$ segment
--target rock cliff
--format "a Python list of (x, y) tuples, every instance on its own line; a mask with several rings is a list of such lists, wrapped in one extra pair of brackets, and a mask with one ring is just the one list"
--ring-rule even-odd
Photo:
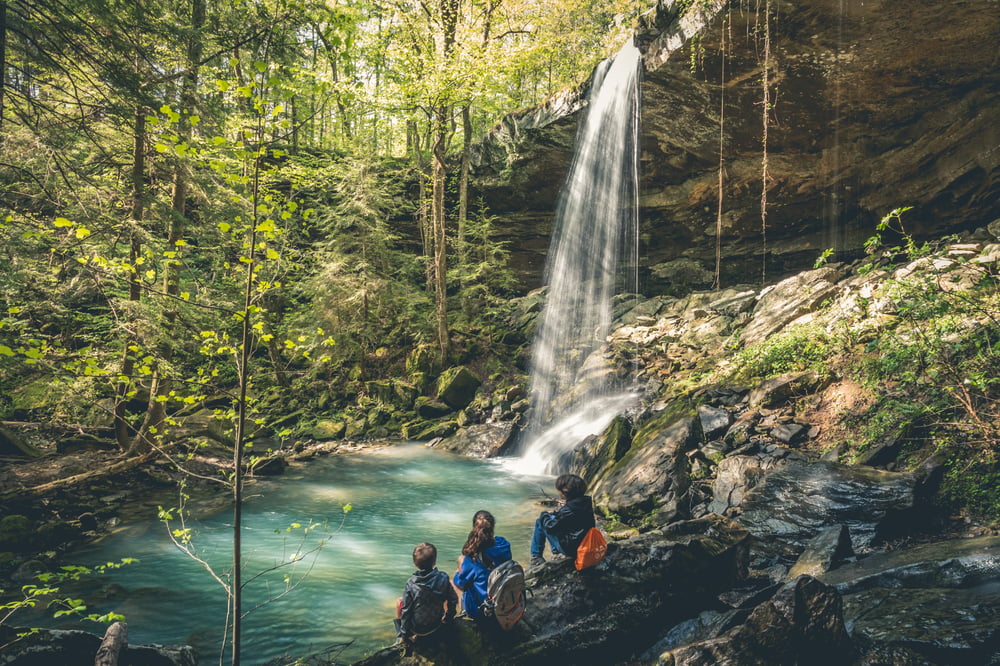
[[(882, 216), (897, 206), (913, 206), (906, 231), (921, 239), (984, 226), (995, 218), (1000, 157), (1000, 66), (1000, 6), (993, 0), (891, 2), (887, 0), (772, 0), (770, 20), (767, 217), (761, 220), (764, 3), (699, 1), (683, 23), (677, 19), (679, 3), (662, 2), (641, 21), (638, 38), (645, 55), (646, 72), (643, 85), (640, 207), (647, 292), (708, 286), (713, 276), (719, 205), (720, 138), (722, 170), (721, 244), (723, 284), (745, 283), (747, 276), (777, 276), (809, 266), (828, 247), (846, 256), (859, 252)], [(540, 283), (558, 193), (568, 168), (584, 86), (579, 95), (564, 94), (542, 107), (508, 118), (481, 147), (474, 174), (474, 186), (514, 240), (512, 261), (527, 291)]]

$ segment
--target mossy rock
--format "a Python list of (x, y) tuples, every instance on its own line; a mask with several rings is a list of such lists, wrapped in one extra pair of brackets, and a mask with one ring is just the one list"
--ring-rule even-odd
[(436, 394), (437, 398), (455, 409), (461, 409), (469, 405), (475, 397), (477, 391), (482, 382), (464, 366), (458, 366), (449, 369), (442, 373), (438, 380)]
[(44, 453), (32, 445), (13, 431), (0, 425), (0, 455), (38, 457)]
[(459, 430), (458, 421), (452, 420), (439, 422), (428, 422), (422, 429), (404, 427), (406, 433), (404, 436), (408, 439), (419, 441), (428, 441), (440, 437), (449, 437)]
[(319, 441), (323, 441), (339, 439), (343, 437), (347, 428), (346, 424), (342, 421), (324, 419), (317, 422), (313, 428), (308, 431), (308, 435), (313, 439)]
[(426, 396), (421, 396), (416, 399), (414, 408), (418, 416), (424, 419), (435, 419), (446, 415), (454, 411), (450, 406), (443, 402)]
[(25, 516), (17, 514), (13, 514), (0, 519), (0, 549), (8, 549), (16, 551), (24, 549), (32, 544), (35, 531), (30, 520)]
[(413, 350), (409, 355), (406, 361), (406, 370), (408, 374), (412, 376), (416, 373), (424, 373), (428, 375), (435, 375), (440, 369), (440, 355), (438, 349), (432, 345), (420, 345)]
[(363, 419), (356, 419), (350, 421), (347, 423), (344, 435), (346, 439), (356, 439), (364, 433), (366, 429), (366, 421)]

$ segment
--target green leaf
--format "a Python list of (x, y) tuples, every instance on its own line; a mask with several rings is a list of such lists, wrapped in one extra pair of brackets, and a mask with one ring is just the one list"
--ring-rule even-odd
[(0, 345), (0, 355), (9, 356), (15, 356), (14, 352), (11, 348), (4, 345)]
[(58, 228), (67, 227), (72, 227), (75, 223), (63, 217), (57, 217), (54, 221), (54, 226)]

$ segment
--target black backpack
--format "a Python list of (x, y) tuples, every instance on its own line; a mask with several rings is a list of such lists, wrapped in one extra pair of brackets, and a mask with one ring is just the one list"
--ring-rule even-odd
[(484, 617), (495, 617), (500, 627), (505, 630), (509, 630), (521, 620), (525, 612), (525, 576), (523, 567), (512, 558), (500, 564), (490, 572), (487, 584), (487, 598), (481, 605), (481, 611)]

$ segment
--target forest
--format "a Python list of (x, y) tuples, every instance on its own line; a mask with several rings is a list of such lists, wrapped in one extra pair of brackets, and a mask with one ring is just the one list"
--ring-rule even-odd
[(239, 417), (247, 430), (266, 424), (268, 408), (282, 414), (332, 399), (341, 408), (365, 381), (391, 376), (412, 349), (429, 344), (446, 360), (457, 332), (476, 338), (518, 287), (504, 270), (504, 246), (491, 240), (491, 212), (466, 196), (470, 149), (506, 112), (530, 105), (580, 80), (631, 24), (629, 3), (452, 2), (435, 3), (176, 3), (5, 3), (2, 25), (3, 245), (2, 395), (6, 416), (25, 421), (35, 415), (75, 424), (111, 416), (120, 450), (140, 455), (170, 431), (173, 413), (214, 396), (246, 394), (250, 413)]
[[(1000, 36), (996, 2), (977, 0), (947, 10), (935, 2), (791, 0), (0, 0), (0, 664), (20, 658), (66, 628), (110, 626), (96, 662), (168, 663), (365, 664), (683, 664), (976, 665), (997, 662), (998, 467), (1000, 222), (996, 221), (996, 50), (967, 48)], [(465, 618), (445, 646), (415, 655), (390, 647), (389, 614), (409, 571), (412, 545), (433, 537), (448, 573), (477, 502), (494, 510), (533, 591), (523, 622), (500, 639)], [(529, 568), (526, 546), (537, 511), (556, 506), (552, 477), (565, 471), (583, 476), (609, 547), (607, 559), (587, 573), (550, 561)], [(334, 588), (327, 562), (363, 571), (357, 589)], [(269, 552), (254, 531), (279, 535), (282, 555), (271, 564), (253, 558)], [(590, 113), (614, 116), (621, 134), (590, 124)], [(568, 238), (583, 250), (564, 262), (559, 244)], [(82, 659), (90, 661), (101, 638), (89, 633)], [(603, 222), (619, 218), (633, 227), (606, 233)], [(162, 542), (183, 565), (162, 564)]]

